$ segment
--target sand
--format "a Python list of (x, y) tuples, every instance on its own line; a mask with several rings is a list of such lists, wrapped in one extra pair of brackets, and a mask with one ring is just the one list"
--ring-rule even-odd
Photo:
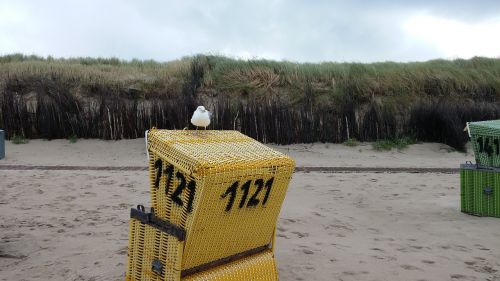
[[(373, 150), (371, 143), (362, 143), (356, 147), (348, 147), (342, 144), (331, 144), (313, 143), (281, 146), (277, 145), (268, 145), (295, 159), (297, 166), (309, 166), (316, 167), (320, 166), (379, 167), (422, 167), (455, 168), (465, 161), (474, 161), (473, 149), (468, 149), (468, 154), (455, 151), (447, 145), (434, 143), (427, 143), (411, 145), (407, 149), (400, 151), (394, 149), (388, 152), (380, 152)], [(15, 145), (8, 142), (6, 146), (7, 156), (0, 164), (37, 165), (128, 166), (146, 166), (146, 156), (144, 139), (135, 139), (131, 140), (112, 141), (92, 140), (80, 140), (76, 143), (70, 143), (66, 140), (31, 140), (27, 145)]]
[[(279, 218), (276, 251), (280, 280), (500, 280), (500, 219), (475, 217), (459, 213), (459, 174), (359, 173), (294, 173), (294, 175)], [(139, 203), (149, 204), (149, 196), (147, 171), (88, 171), (0, 170), (0, 280), (123, 280), (125, 271), (129, 208)], [(421, 167), (457, 167), (462, 162), (473, 159), (472, 154), (448, 152), (449, 148), (438, 144), (417, 144), (402, 152), (373, 152), (368, 144), (353, 148), (330, 144), (312, 144), (275, 147), (295, 158), (298, 166)], [(7, 144), (7, 157), (0, 164), (44, 165), (139, 166), (145, 166), (144, 141), (140, 139), (114, 142), (82, 140), (70, 145), (67, 140), (46, 141), (38, 140), (22, 145)]]

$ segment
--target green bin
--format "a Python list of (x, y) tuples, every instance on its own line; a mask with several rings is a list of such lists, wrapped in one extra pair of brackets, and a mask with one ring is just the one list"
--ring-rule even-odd
[(500, 167), (500, 120), (490, 120), (492, 121), (469, 122), (468, 126), (472, 144), (475, 155), (476, 161), (480, 166), (489, 167)]
[(483, 216), (500, 217), (500, 169), (493, 168), (489, 169), (480, 168), (475, 164), (468, 163), (461, 165), (460, 175), (461, 181), (461, 187), (460, 191), (461, 197), (461, 210), (462, 212), (474, 215)]

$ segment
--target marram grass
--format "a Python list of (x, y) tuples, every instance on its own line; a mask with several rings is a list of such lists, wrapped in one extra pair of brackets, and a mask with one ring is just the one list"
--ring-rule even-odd
[(145, 130), (153, 126), (168, 129), (181, 129), (189, 125), (190, 115), (199, 103), (214, 112), (213, 129), (237, 129), (261, 141), (280, 143), (313, 142), (343, 142), (349, 138), (365, 141), (402, 138), (411, 136), (423, 141), (443, 142), (462, 150), (468, 136), (463, 132), (464, 122), (500, 118), (498, 98), (500, 91), (500, 59), (480, 58), (404, 63), (386, 62), (365, 64), (324, 62), (315, 64), (265, 60), (239, 60), (225, 57), (200, 55), (163, 63), (137, 60), (125, 61), (114, 58), (82, 58), (60, 59), (15, 54), (0, 57), (0, 124), (9, 138), (15, 134), (30, 138), (68, 138), (72, 136), (111, 139), (142, 137)]

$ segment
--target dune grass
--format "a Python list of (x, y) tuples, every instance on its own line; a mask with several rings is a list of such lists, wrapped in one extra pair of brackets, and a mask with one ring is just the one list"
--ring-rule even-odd
[(14, 54), (0, 57), (0, 72), (2, 80), (15, 78), (42, 77), (56, 78), (62, 82), (84, 85), (101, 84), (125, 88), (134, 87), (145, 92), (157, 91), (159, 95), (171, 92), (179, 95), (181, 85), (193, 78), (193, 65), (197, 66), (200, 74), (198, 87), (238, 95), (244, 91), (253, 95), (264, 94), (268, 96), (275, 94), (288, 95), (297, 98), (297, 102), (307, 97), (307, 87), (315, 97), (324, 95), (332, 101), (338, 101), (348, 95), (352, 100), (363, 101), (374, 97), (395, 96), (451, 96), (475, 98), (493, 97), (500, 92), (500, 59), (475, 57), (469, 60), (435, 60), (424, 62), (403, 63), (387, 62), (365, 64), (324, 62), (315, 64), (265, 60), (241, 60), (217, 56), (207, 56), (201, 55), (163, 63), (148, 60), (144, 61), (138, 60), (125, 61), (114, 58), (81, 58), (59, 59)]
[(398, 150), (403, 150), (407, 148), (410, 145), (417, 143), (417, 140), (413, 138), (407, 137), (402, 137), (402, 138), (378, 140), (372, 144), (373, 149), (379, 151), (388, 151), (393, 149), (394, 148)]
[(353, 147), (355, 147), (359, 145), (359, 143), (356, 138), (350, 138), (343, 142), (345, 143), (342, 143), (346, 146)]
[(78, 141), (78, 137), (77, 136), (73, 134), (74, 135), (71, 135), (68, 139), (69, 143), (76, 143)]
[(23, 137), (24, 136), (16, 135), (14, 134), (11, 139), (11, 142), (14, 144), (25, 144), (29, 142), (29, 140)]
[(134, 60), (125, 61), (114, 58), (76, 58), (62, 59), (14, 54), (0, 57), (0, 127), (5, 128), (8, 139), (15, 134), (28, 138), (68, 138), (73, 134), (83, 137), (95, 137), (107, 139), (133, 138), (142, 136), (144, 130), (153, 126), (172, 129), (187, 127), (191, 113), (198, 104), (205, 104), (214, 114), (213, 129), (237, 129), (264, 142), (287, 143), (323, 141), (342, 143), (352, 137), (362, 142), (415, 136), (418, 140), (444, 142), (462, 151), (467, 138), (462, 129), (466, 121), (500, 118), (500, 59), (476, 57), (468, 60), (438, 60), (408, 63), (384, 62), (367, 64), (326, 62), (313, 64), (266, 60), (241, 60), (218, 56), (199, 55), (168, 62)]

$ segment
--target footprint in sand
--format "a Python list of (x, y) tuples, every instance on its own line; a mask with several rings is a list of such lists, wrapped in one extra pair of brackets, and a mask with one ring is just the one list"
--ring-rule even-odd
[(285, 232), (289, 229), (284, 228), (280, 226), (278, 226), (277, 229), (279, 232)]
[(390, 255), (381, 256), (379, 255), (374, 255), (370, 257), (381, 260), (390, 261), (397, 261), (397, 258)]
[(116, 250), (116, 254), (121, 255), (126, 255), (128, 250), (128, 249), (127, 247), (123, 247), (117, 251)]
[(479, 250), (485, 251), (489, 251), (490, 249), (485, 247), (480, 244), (475, 244), (474, 246)]
[(292, 233), (296, 235), (300, 238), (307, 237), (309, 236), (309, 233), (303, 233), (295, 231), (293, 232)]
[(391, 242), (396, 241), (393, 238), (389, 237), (377, 237), (372, 240), (377, 241), (387, 241)]
[(312, 212), (313, 215), (320, 217), (326, 217), (326, 216), (320, 213), (316, 212)]
[(469, 261), (463, 262), (468, 266), (466, 267), (475, 271), (475, 272), (482, 273), (492, 274), (498, 272), (498, 270), (493, 268), (490, 264), (486, 259), (480, 259), (476, 258), (476, 260), (479, 262), (473, 261)]
[(370, 272), (366, 271), (343, 271), (342, 273), (343, 275), (354, 276), (358, 275), (367, 274)]
[(467, 277), (467, 276), (460, 274), (453, 274), (449, 276), (453, 279), (466, 279)]
[(462, 252), (471, 252), (471, 249), (470, 249), (466, 247), (461, 245), (449, 244), (448, 245), (444, 245), (440, 246), (441, 249), (446, 250), (452, 250)]
[(436, 261), (428, 260), (421, 260), (422, 263), (429, 264), (434, 264), (435, 262)]
[(127, 223), (127, 221), (121, 221), (114, 219), (113, 218), (114, 223), (113, 221), (112, 226), (120, 226)]
[(119, 205), (115, 206), (112, 207), (113, 210), (124, 210), (129, 208), (129, 204), (121, 203)]
[(282, 219), (281, 221), (284, 225), (288, 225), (293, 224), (297, 222), (298, 222), (298, 220), (292, 219)]
[(88, 192), (84, 192), (84, 195), (92, 197), (96, 197), (98, 195), (96, 193), (87, 191)]
[(334, 229), (342, 231), (353, 232), (355, 229), (351, 226), (350, 225), (339, 222), (340, 223), (330, 224), (324, 227), (325, 230), (331, 229)]
[(307, 270), (315, 270), (315, 267), (314, 266), (306, 265), (304, 268)]
[(400, 267), (406, 270), (421, 270), (421, 269), (415, 266), (406, 264), (405, 265), (401, 265)]
[(117, 182), (114, 180), (101, 180), (103, 181), (99, 181), (98, 184), (101, 185), (113, 185)]
[(350, 246), (342, 245), (336, 243), (332, 243), (329, 245), (331, 245), (338, 249), (342, 249), (342, 250), (351, 248)]
[(370, 233), (375, 234), (379, 234), (382, 232), (378, 229), (374, 228), (369, 228), (367, 229)]
[(290, 239), (287, 235), (279, 233), (278, 235), (277, 233), (277, 237), (285, 238), (286, 239)]
[(55, 199), (59, 200), (57, 201), (70, 202), (76, 199), (78, 197), (72, 196), (60, 196)]

